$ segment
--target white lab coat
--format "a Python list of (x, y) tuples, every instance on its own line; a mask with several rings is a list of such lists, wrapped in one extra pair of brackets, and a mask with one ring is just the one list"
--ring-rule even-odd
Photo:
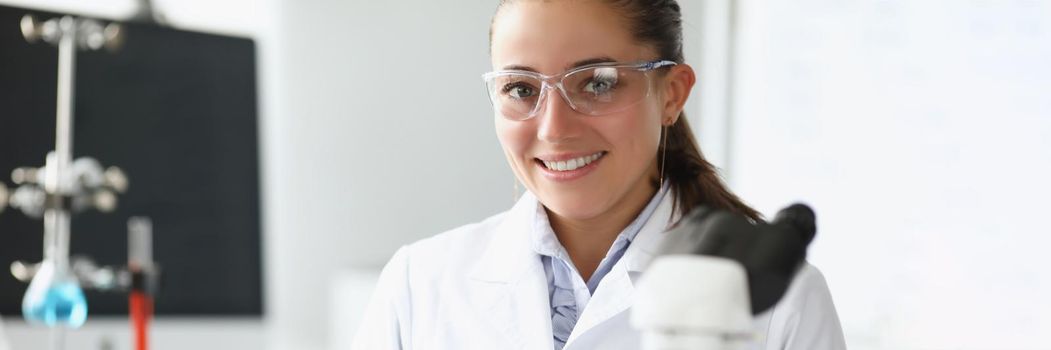
[[(541, 260), (532, 248), (530, 237), (537, 201), (528, 193), (510, 210), (480, 222), (455, 229), (401, 248), (384, 268), (352, 346), (354, 350), (434, 349), (438, 350), (553, 349), (553, 343), (548, 285)], [(672, 196), (668, 195), (661, 203), (620, 260), (603, 279), (581, 314), (563, 350), (602, 349), (640, 349), (640, 333), (632, 328), (629, 321), (635, 283), (651, 259), (669, 224), (679, 217), (672, 212)], [(816, 268), (806, 264), (799, 272), (785, 296), (774, 308), (755, 318), (754, 323), (757, 338), (754, 349), (829, 350), (845, 349), (841, 328), (824, 278)]]

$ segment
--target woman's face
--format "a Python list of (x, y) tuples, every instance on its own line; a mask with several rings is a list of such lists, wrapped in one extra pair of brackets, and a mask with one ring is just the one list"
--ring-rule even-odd
[[(652, 72), (650, 94), (645, 100), (619, 112), (597, 116), (586, 115), (573, 110), (556, 90), (550, 91), (536, 115), (528, 120), (510, 120), (497, 113), (495, 120), (496, 131), (510, 165), (518, 178), (548, 209), (565, 218), (580, 220), (594, 219), (624, 206), (636, 206), (649, 199), (655, 189), (650, 180), (657, 177), (656, 159), (665, 109), (661, 100), (660, 75)], [(618, 13), (597, 1), (521, 1), (504, 5), (493, 23), (491, 53), (494, 70), (525, 67), (545, 75), (558, 75), (584, 62), (602, 59), (633, 63), (660, 59), (653, 48), (636, 42)], [(545, 163), (573, 160), (592, 162), (574, 170), (562, 171), (548, 168)]]

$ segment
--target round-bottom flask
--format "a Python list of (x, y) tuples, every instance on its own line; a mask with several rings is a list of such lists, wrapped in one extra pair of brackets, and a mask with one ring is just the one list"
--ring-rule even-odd
[(24, 296), (22, 306), (24, 318), (31, 323), (42, 324), (49, 327), (62, 326), (70, 328), (78, 328), (85, 323), (87, 316), (87, 303), (83, 292), (78, 282), (69, 272), (68, 266), (62, 266), (49, 259), (43, 262), (30, 284)]

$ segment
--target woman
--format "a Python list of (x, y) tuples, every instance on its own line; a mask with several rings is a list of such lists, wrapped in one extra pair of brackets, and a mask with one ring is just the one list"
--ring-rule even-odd
[[(684, 213), (700, 205), (731, 211), (758, 220), (760, 215), (727, 190), (701, 154), (681, 110), (696, 79), (693, 70), (682, 61), (680, 12), (675, 0), (505, 0), (500, 3), (490, 29), (493, 71), (484, 76), (495, 111), (495, 127), (510, 167), (528, 190), (509, 211), (401, 248), (384, 269), (355, 341), (355, 349), (639, 349), (639, 334), (628, 325), (634, 283), (650, 260), (665, 231)], [(757, 349), (845, 349), (837, 317), (822, 275), (808, 264), (802, 268), (781, 303), (755, 319)]]

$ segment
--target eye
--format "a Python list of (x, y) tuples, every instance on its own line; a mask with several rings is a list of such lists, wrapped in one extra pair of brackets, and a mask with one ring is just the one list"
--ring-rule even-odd
[(617, 87), (618, 81), (618, 74), (616, 69), (610, 68), (603, 69), (597, 69), (594, 74), (592, 79), (588, 80), (583, 87), (583, 91), (593, 94), (598, 95), (606, 94), (612, 91)]
[(508, 95), (513, 98), (518, 99), (523, 99), (531, 97), (536, 95), (538, 91), (535, 87), (529, 85), (521, 82), (515, 82), (507, 84), (502, 88), (503, 94)]
[(616, 81), (600, 80), (596, 79), (588, 82), (584, 87), (584, 91), (598, 95), (608, 93), (615, 88)]

